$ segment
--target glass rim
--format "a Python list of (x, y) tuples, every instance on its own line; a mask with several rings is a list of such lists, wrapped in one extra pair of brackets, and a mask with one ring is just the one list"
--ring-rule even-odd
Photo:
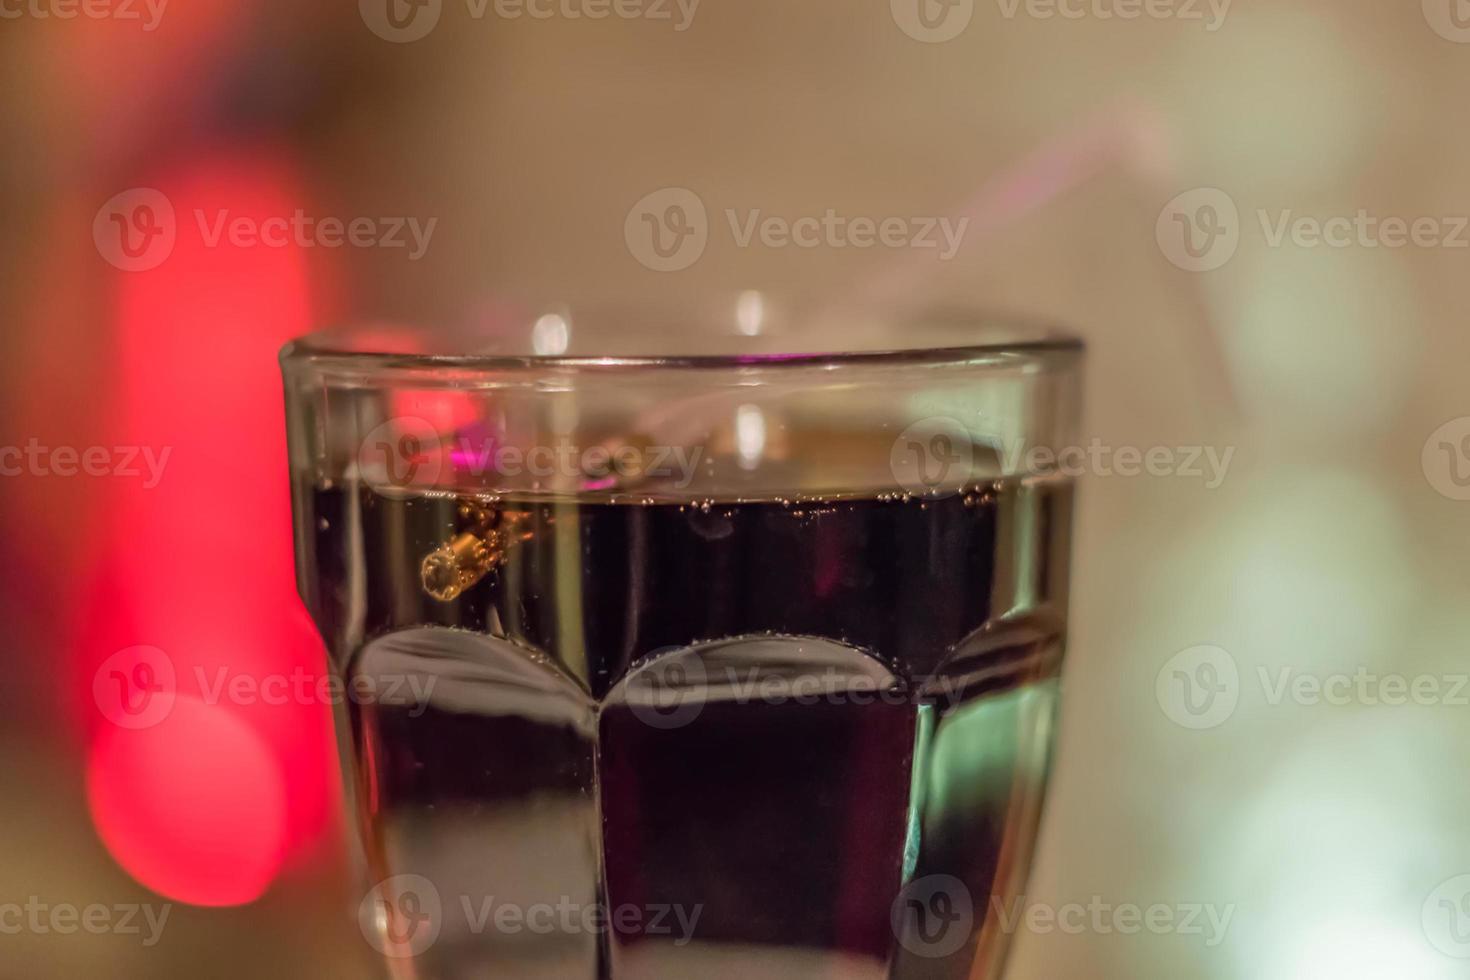
[[(636, 347), (615, 352), (542, 352), (485, 345), (484, 349), (437, 351), (395, 349), (407, 336), (442, 340), (453, 335), (436, 329), (371, 324), (332, 326), (293, 339), (280, 350), (281, 365), (308, 364), (331, 370), (376, 371), (449, 369), (512, 372), (533, 370), (602, 371), (666, 369), (717, 370), (808, 368), (871, 365), (950, 364), (976, 366), (1022, 361), (1042, 366), (1064, 366), (1085, 352), (1086, 346), (1080, 337), (1053, 321), (1026, 316), (950, 308), (923, 320), (929, 333), (912, 332), (912, 343), (903, 342), (906, 319), (861, 313), (868, 324), (888, 328), (883, 341), (869, 346), (825, 343), (809, 349), (800, 342), (801, 332), (760, 335), (712, 334), (705, 338), (750, 348), (704, 352), (660, 336), (655, 344), (669, 349), (659, 352), (637, 352)], [(491, 341), (515, 340), (515, 334), (491, 334)], [(611, 347), (627, 343), (615, 333), (609, 333)], [(940, 331), (949, 334), (937, 342)]]

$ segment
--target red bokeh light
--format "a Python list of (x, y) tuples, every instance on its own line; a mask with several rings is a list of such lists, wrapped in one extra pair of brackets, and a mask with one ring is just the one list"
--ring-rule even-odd
[(254, 727), (231, 712), (192, 697), (180, 697), (163, 723), (143, 730), (111, 728), (101, 731), (90, 751), (87, 775), (88, 800), (100, 835), (117, 862), (143, 885), (177, 900), (203, 906), (233, 906), (258, 899), (280, 871), (288, 843), (288, 805), (282, 775), (269, 743)]
[(138, 480), (115, 491), (98, 557), (99, 571), (78, 688), (90, 699), (92, 671), (117, 649), (143, 643), (165, 650), (178, 669), (179, 709), (156, 729), (133, 733), (97, 718), (92, 729), (88, 778), (95, 824), (118, 862), (145, 884), (175, 899), (206, 905), (232, 904), (257, 898), (289, 859), (308, 855), (336, 814), (337, 784), (328, 705), (295, 698), (288, 704), (200, 699), (202, 688), (223, 676), (265, 678), (326, 672), (321, 643), (296, 597), (282, 397), (275, 356), (280, 344), (312, 327), (311, 274), (303, 245), (233, 244), (204, 234), (203, 223), (289, 217), (305, 205), (292, 168), (282, 156), (252, 151), (202, 157), (146, 181), (171, 201), (177, 228), (175, 249), (156, 269), (118, 274), (115, 304), (116, 441), (169, 454), (156, 487)]

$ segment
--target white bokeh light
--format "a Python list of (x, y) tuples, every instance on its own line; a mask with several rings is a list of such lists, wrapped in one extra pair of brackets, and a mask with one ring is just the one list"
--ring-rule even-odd
[(1394, 918), (1346, 915), (1340, 918), (1328, 920), (1306, 930), (1284, 953), (1280, 970), (1260, 980), (1454, 980), (1460, 976), (1455, 964), (1426, 946), (1422, 935), (1414, 925)]
[(557, 314), (547, 314), (537, 320), (532, 331), (532, 343), (534, 352), (540, 356), (559, 356), (567, 352), (570, 342), (570, 325), (566, 318)]
[(757, 405), (745, 404), (737, 408), (735, 432), (737, 453), (740, 467), (746, 470), (753, 470), (759, 465), (765, 450), (767, 438), (767, 429), (765, 415)]
[(1226, 354), (1246, 411), (1262, 423), (1262, 433), (1351, 435), (1387, 429), (1415, 384), (1420, 338), (1414, 292), (1402, 260), (1381, 249), (1305, 249), (1286, 244), (1273, 249), (1256, 240), (1234, 260), (1241, 275), (1220, 298)]
[(764, 298), (760, 292), (751, 289), (741, 293), (737, 301), (736, 319), (738, 328), (741, 334), (747, 336), (758, 336), (763, 330), (766, 315)]
[(1207, 163), (1212, 171), (1231, 174), (1231, 193), (1246, 188), (1296, 191), (1321, 188), (1325, 174), (1351, 172), (1375, 151), (1381, 128), (1422, 107), (1373, 48), (1362, 44), (1325, 8), (1318, 10), (1281, 4), (1235, 8), (1225, 30), (1181, 36), (1168, 76), (1189, 97), (1164, 99), (1178, 146), (1189, 157)]
[(1350, 714), (1323, 717), (1305, 737), (1295, 737), (1275, 763), (1264, 763), (1261, 784), (1239, 802), (1231, 838), (1212, 850), (1219, 862), (1210, 871), (1221, 893), (1239, 897), (1240, 907), (1232, 934), (1235, 976), (1257, 980), (1442, 980), (1463, 976), (1464, 963), (1438, 954), (1422, 930), (1421, 909), (1426, 896), (1467, 852), (1450, 817), (1458, 809), (1452, 791), (1438, 776), (1453, 766), (1462, 726), (1454, 712), (1436, 708), (1360, 707)]
[[(1405, 651), (1396, 634), (1419, 587), (1404, 520), (1396, 502), (1379, 482), (1350, 470), (1291, 463), (1252, 475), (1248, 484), (1230, 483), (1211, 501), (1218, 518), (1198, 525), (1149, 569), (1148, 595), (1179, 596), (1184, 582), (1194, 610), (1190, 635), (1195, 642), (1219, 644), (1236, 656), (1248, 677), (1256, 677), (1257, 665), (1290, 665), (1299, 670), (1397, 664)], [(1241, 711), (1246, 714), (1258, 707), (1259, 698), (1242, 698)], [(1231, 482), (1244, 477), (1240, 470), (1232, 471)]]

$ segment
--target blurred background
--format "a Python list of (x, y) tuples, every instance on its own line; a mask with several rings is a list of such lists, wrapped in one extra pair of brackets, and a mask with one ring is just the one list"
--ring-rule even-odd
[[(110, 658), (139, 644), (167, 650), (179, 667), (320, 673), (322, 653), (295, 596), (277, 347), (319, 323), (369, 320), (472, 322), (507, 295), (730, 296), (732, 315), (769, 291), (840, 297), (932, 294), (1067, 323), (1090, 344), (1086, 435), (1112, 447), (1230, 450), (1228, 471), (1209, 476), (1088, 474), (1080, 498), (1071, 656), (1056, 779), (1028, 900), (1038, 905), (1230, 909), (1229, 929), (1021, 928), (1011, 976), (1396, 979), (1464, 977), (1470, 949), (1470, 783), (1454, 747), (1470, 738), (1466, 534), (1470, 527), (1470, 334), (1462, 326), (1470, 245), (1470, 130), (1459, 123), (1470, 66), (1470, 7), (1461, 0), (949, 0), (672, 0), (599, 7), (595, 1), (362, 0), (362, 4), (0, 0), (0, 258), (4, 592), (0, 592), (0, 904), (171, 908), (159, 930), (0, 930), (0, 977), (368, 976), (326, 709), (256, 705), (221, 711), (181, 705), (168, 722), (132, 739), (96, 711)], [(827, 214), (964, 227), (956, 247), (862, 246), (828, 237), (812, 248), (743, 238), (727, 212), (792, 219)], [(667, 256), (636, 238), (642, 212), (667, 217), (677, 202), (702, 247)]]

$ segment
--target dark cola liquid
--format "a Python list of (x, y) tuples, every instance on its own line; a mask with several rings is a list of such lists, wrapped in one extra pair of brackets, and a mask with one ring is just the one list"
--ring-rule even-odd
[(349, 700), (342, 728), (351, 741), (354, 789), (374, 882), (404, 875), (419, 883), (401, 923), (386, 911), (394, 976), (448, 978), (953, 978), (994, 976), (1006, 945), (997, 913), (1025, 881), (1045, 782), (1066, 609), (1071, 488), (1063, 482), (998, 482), (948, 497), (723, 503), (579, 502), (477, 498), (478, 518), (514, 513), (514, 541), (503, 542), (484, 576), (448, 602), (426, 592), (423, 559), (467, 529), (465, 498), (319, 489), (309, 527), (317, 536), (307, 597), (344, 675), (401, 696)]

